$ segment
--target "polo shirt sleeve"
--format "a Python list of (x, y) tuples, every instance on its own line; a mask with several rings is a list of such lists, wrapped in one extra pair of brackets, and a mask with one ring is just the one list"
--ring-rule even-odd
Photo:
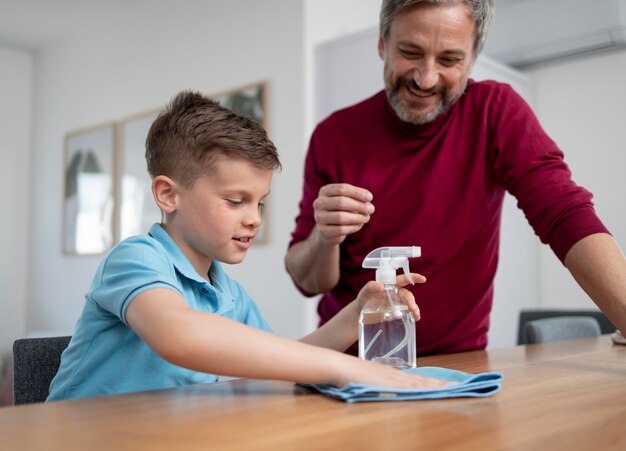
[(165, 251), (158, 242), (146, 236), (132, 238), (121, 243), (112, 250), (101, 264), (97, 272), (91, 289), (87, 296), (103, 310), (117, 317), (127, 326), (125, 314), (129, 304), (138, 294), (153, 288), (170, 288), (182, 295), (174, 268), (167, 256)]

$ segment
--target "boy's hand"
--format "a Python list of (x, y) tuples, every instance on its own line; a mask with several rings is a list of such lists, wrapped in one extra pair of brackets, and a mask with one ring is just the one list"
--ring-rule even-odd
[[(384, 291), (384, 287), (382, 283), (374, 281), (370, 281), (361, 289), (355, 301), (352, 302), (358, 316), (367, 303), (375, 297), (381, 295)], [(413, 294), (408, 290), (404, 288), (399, 288), (398, 291), (400, 298), (408, 307), (414, 317), (415, 321), (419, 321), (420, 317), (420, 311), (415, 301)], [(411, 282), (406, 275), (402, 274), (396, 277), (396, 285), (399, 287), (403, 287)], [(410, 273), (414, 283), (422, 283), (426, 282), (426, 278), (422, 275), (415, 273)]]
[(341, 388), (345, 387), (349, 383), (353, 383), (376, 386), (395, 388), (422, 389), (433, 389), (445, 387), (454, 383), (454, 382), (431, 378), (403, 372), (397, 369), (385, 366), (381, 364), (356, 358), (352, 356), (344, 355), (344, 365), (341, 366), (341, 372), (338, 379), (331, 383)]

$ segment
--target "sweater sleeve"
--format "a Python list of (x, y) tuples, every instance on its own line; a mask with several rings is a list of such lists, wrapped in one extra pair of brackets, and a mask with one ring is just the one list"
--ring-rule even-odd
[(571, 171), (565, 162), (563, 153), (543, 129), (531, 109), (521, 97), (508, 85), (501, 85), (501, 89), (493, 100), (494, 104), (489, 119), (489, 125), (493, 139), (491, 140), (496, 176), (498, 180), (517, 200), (527, 219), (542, 242), (549, 244), (558, 258), (563, 262), (567, 253), (576, 242), (589, 235), (608, 231), (596, 214), (590, 192), (573, 181)]

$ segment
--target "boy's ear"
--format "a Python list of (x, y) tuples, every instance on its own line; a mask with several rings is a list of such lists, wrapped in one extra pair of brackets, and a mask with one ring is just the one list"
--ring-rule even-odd
[(151, 187), (154, 199), (160, 210), (166, 213), (173, 213), (177, 207), (177, 186), (175, 182), (167, 176), (159, 175), (153, 179)]

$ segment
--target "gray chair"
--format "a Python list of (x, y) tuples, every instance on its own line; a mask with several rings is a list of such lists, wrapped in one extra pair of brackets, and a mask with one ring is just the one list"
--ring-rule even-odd
[(525, 326), (525, 341), (529, 344), (581, 338), (597, 336), (601, 335), (601, 330), (598, 322), (594, 317), (576, 316), (560, 316), (562, 317), (546, 318), (527, 322)]
[(16, 340), (13, 345), (13, 401), (14, 405), (44, 402), (48, 396), (50, 383), (58, 371), (62, 352), (66, 349), (70, 341), (71, 336), (63, 336), (59, 337), (29, 338)]
[(527, 322), (545, 318), (549, 318), (567, 316), (586, 316), (595, 318), (598, 322), (601, 330), (601, 334), (608, 334), (612, 333), (617, 329), (600, 310), (591, 309), (577, 310), (551, 309), (525, 309), (520, 311), (518, 324), (517, 337), (517, 345), (526, 344), (525, 330), (525, 326)]

